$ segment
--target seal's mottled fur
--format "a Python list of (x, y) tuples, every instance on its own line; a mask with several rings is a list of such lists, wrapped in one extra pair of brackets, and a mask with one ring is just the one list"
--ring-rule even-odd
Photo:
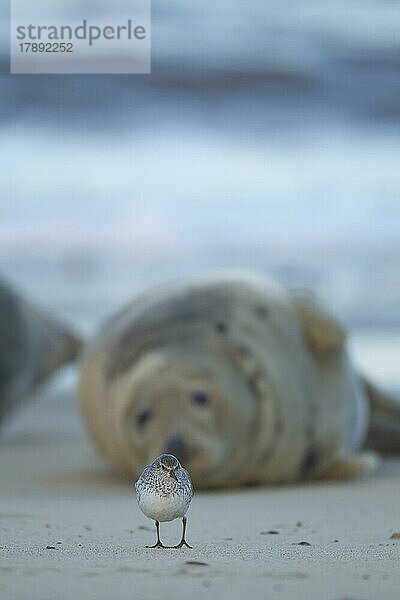
[(376, 463), (372, 454), (359, 454), (370, 424), (370, 405), (364, 384), (355, 372), (347, 354), (345, 329), (310, 295), (292, 293), (273, 283), (250, 277), (221, 277), (153, 291), (133, 302), (105, 325), (88, 351), (82, 370), (80, 397), (87, 424), (98, 446), (118, 471), (132, 479), (158, 454), (169, 451), (185, 461), (196, 487), (212, 487), (268, 483), (292, 482), (315, 477), (348, 477), (370, 468)]

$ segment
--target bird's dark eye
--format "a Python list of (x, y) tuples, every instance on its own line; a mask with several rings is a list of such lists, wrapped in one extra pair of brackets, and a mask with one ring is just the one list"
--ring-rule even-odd
[(136, 425), (139, 430), (143, 429), (148, 423), (151, 418), (151, 411), (146, 409), (138, 413), (136, 417)]
[(192, 391), (191, 399), (192, 401), (196, 406), (203, 407), (207, 406), (209, 402), (209, 397), (208, 393), (203, 390), (197, 390), (193, 392)]

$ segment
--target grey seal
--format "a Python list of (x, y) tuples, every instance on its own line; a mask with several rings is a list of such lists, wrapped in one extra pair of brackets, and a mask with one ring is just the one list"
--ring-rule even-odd
[(378, 391), (359, 376), (348, 355), (345, 328), (312, 294), (292, 292), (273, 282), (250, 276), (220, 276), (152, 290), (132, 302), (104, 325), (86, 353), (81, 374), (80, 399), (88, 428), (97, 446), (118, 472), (129, 478), (137, 477), (145, 466), (161, 453), (172, 453), (185, 463), (196, 487), (218, 487), (285, 483), (317, 478), (347, 478), (375, 468), (378, 456), (362, 449), (369, 430), (379, 420), (400, 420), (399, 404)]
[(0, 423), (27, 398), (32, 395), (36, 388), (43, 382), (59, 367), (73, 360), (78, 354), (80, 347), (80, 341), (78, 337), (40, 309), (25, 299), (11, 287), (4, 282), (0, 280)]

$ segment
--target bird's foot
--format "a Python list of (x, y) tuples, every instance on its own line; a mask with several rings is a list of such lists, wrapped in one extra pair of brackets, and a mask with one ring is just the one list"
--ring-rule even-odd
[(183, 547), (184, 546), (190, 549), (192, 549), (192, 546), (189, 545), (186, 541), (187, 540), (182, 539), (179, 544), (176, 545), (171, 547), (171, 548), (175, 549), (179, 549)]
[(164, 545), (161, 541), (158, 540), (154, 545), (147, 545), (144, 547), (152, 549), (157, 548), (161, 548), (165, 549), (170, 547)]

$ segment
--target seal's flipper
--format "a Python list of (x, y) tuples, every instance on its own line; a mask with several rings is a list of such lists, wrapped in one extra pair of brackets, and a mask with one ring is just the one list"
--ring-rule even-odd
[(26, 398), (32, 395), (37, 386), (41, 383), (58, 368), (74, 359), (79, 353), (81, 342), (74, 334), (50, 316), (27, 301), (11, 288), (0, 280), (0, 422)]
[(370, 408), (371, 420), (370, 429), (366, 443), (366, 447), (380, 452), (392, 453), (396, 453), (400, 454), (400, 398), (393, 397), (378, 388), (373, 384), (363, 379), (364, 386), (370, 403)]
[(296, 316), (299, 322), (306, 341), (310, 349), (316, 354), (323, 354), (342, 347), (346, 338), (346, 331), (342, 324), (322, 306), (314, 296), (310, 293), (301, 293), (293, 292), (292, 297), (292, 301)]
[(318, 479), (326, 481), (337, 481), (351, 479), (356, 477), (374, 472), (379, 464), (379, 456), (373, 452), (364, 452), (347, 458), (344, 458), (335, 463), (324, 472)]

